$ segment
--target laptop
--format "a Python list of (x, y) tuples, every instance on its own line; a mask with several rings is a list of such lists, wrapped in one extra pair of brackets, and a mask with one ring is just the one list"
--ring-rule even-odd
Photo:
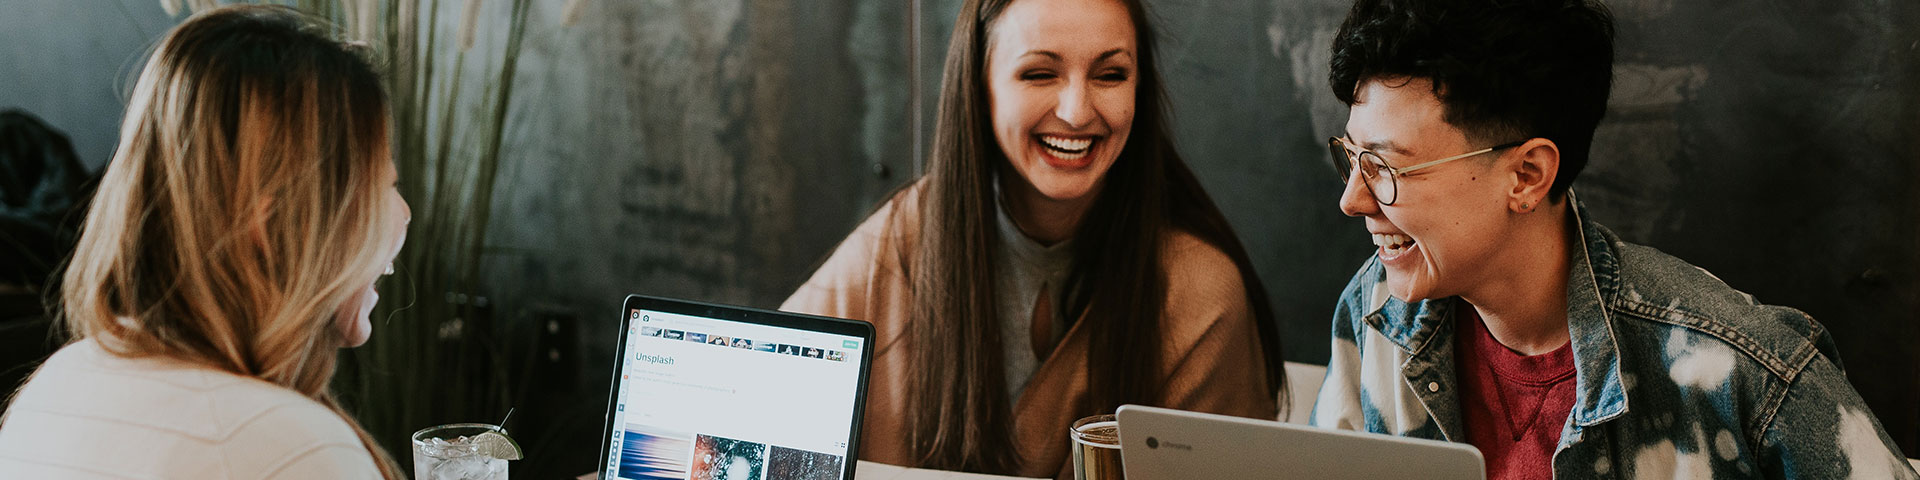
[(630, 295), (621, 309), (621, 328), (601, 450), (599, 479), (841, 480), (854, 478), (861, 421), (871, 361), (872, 326), (865, 322), (634, 295)]
[(1123, 469), (1128, 479), (1221, 478), (1252, 479), (1278, 479), (1287, 478), (1337, 480), (1381, 479), (1485, 480), (1484, 463), (1480, 452), (1470, 445), (1422, 439), (1321, 428), (1268, 421), (1125, 404), (1116, 412), (1121, 440)]

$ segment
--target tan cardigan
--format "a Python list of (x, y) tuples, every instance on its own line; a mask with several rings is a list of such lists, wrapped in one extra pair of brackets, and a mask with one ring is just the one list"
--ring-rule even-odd
[[(873, 365), (860, 448), (860, 459), (896, 465), (915, 466), (906, 437), (909, 366), (910, 281), (900, 263), (917, 236), (919, 186), (913, 186), (878, 210), (843, 241), (822, 267), (781, 306), (781, 310), (870, 321), (876, 328)], [(1265, 392), (1263, 354), (1238, 269), (1223, 252), (1184, 232), (1171, 235), (1164, 251), (1169, 290), (1163, 318), (1164, 397), (1159, 406), (1264, 419), (1276, 418), (1276, 399)], [(1015, 442), (1023, 462), (1019, 472), (991, 472), (1033, 477), (1071, 478), (1067, 430), (1073, 420), (1095, 413), (1076, 410), (1088, 394), (1088, 376), (1083, 367), (1090, 349), (1088, 334), (1077, 321), (1034, 373), (1013, 408)]]

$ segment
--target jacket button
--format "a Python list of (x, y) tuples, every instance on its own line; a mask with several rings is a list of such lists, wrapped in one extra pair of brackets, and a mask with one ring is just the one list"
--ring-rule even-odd
[(1441, 389), (1437, 382), (1428, 382), (1427, 389), (1431, 392), (1437, 392)]

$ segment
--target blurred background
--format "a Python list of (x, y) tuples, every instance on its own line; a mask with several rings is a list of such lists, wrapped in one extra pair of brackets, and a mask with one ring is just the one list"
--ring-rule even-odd
[[(368, 347), (348, 355), (337, 389), (402, 460), (406, 432), (437, 423), (496, 420), (515, 409), (508, 426), (529, 450), (516, 478), (556, 478), (594, 469), (622, 296), (637, 293), (770, 308), (777, 306), (886, 194), (919, 174), (957, 0), (587, 0), (370, 2), (376, 24), (389, 26), (411, 4), (418, 28), (363, 31), (406, 72), (411, 91), (396, 93), (398, 123), (420, 144), (398, 152), (416, 216), (407, 255)], [(1613, 99), (1589, 166), (1575, 186), (1596, 217), (1629, 241), (1648, 244), (1700, 266), (1762, 301), (1805, 310), (1832, 331), (1852, 382), (1909, 457), (1920, 452), (1920, 91), (1920, 3), (1861, 0), (1822, 2), (1625, 0), (1609, 2), (1619, 26)], [(1372, 248), (1360, 222), (1337, 212), (1340, 184), (1326, 159), (1325, 138), (1342, 131), (1346, 111), (1326, 87), (1328, 46), (1349, 3), (1342, 0), (1152, 0), (1179, 148), (1244, 239), (1277, 310), (1289, 361), (1325, 363), (1333, 299)], [(82, 182), (41, 171), (97, 172), (111, 156), (128, 88), (151, 45), (186, 13), (169, 14), (154, 0), (0, 0), (0, 107), (28, 113), (71, 144), (71, 169), (2, 169), (8, 181), (83, 193)], [(0, 390), (11, 388), (53, 344), (35, 298), (72, 232), (63, 200), (17, 201), (9, 190), (0, 241), (6, 311), (0, 313)], [(296, 1), (342, 19), (360, 14), (354, 2)], [(7, 162), (63, 163), (43, 153), (4, 156)], [(472, 7), (475, 27), (460, 25)]]

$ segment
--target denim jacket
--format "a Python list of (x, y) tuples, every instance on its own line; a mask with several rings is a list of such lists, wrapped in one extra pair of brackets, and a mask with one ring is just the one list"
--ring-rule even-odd
[[(1845, 377), (1832, 341), (1821, 325), (1799, 310), (1761, 304), (1697, 267), (1648, 247), (1623, 243), (1610, 230), (1584, 219), (1584, 208), (1574, 201), (1574, 220), (1580, 227), (1567, 285), (1568, 326), (1576, 366), (1575, 401), (1551, 461), (1555, 478), (1707, 478), (1914, 479), (1915, 473)], [(1317, 426), (1459, 442), (1466, 442), (1457, 392), (1463, 382), (1455, 377), (1452, 298), (1410, 304), (1387, 295), (1384, 270), (1376, 256), (1364, 264), (1342, 293), (1334, 315), (1331, 359), (1311, 420)]]

